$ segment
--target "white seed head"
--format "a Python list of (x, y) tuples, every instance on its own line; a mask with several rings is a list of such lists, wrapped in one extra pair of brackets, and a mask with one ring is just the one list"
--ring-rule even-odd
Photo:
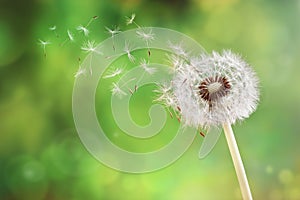
[[(229, 49), (220, 54), (214, 51), (211, 55), (205, 54), (197, 57), (186, 59), (178, 64), (178, 57), (173, 66), (177, 67), (174, 71), (174, 76), (172, 82), (171, 89), (176, 106), (172, 105), (173, 109), (180, 108), (180, 113), (184, 124), (196, 127), (203, 127), (213, 125), (220, 125), (226, 122), (233, 124), (238, 120), (242, 120), (248, 117), (256, 109), (259, 98), (258, 84), (258, 80), (255, 73), (250, 66), (239, 56), (233, 53)], [(157, 100), (165, 100), (164, 94)], [(168, 103), (164, 102), (165, 106)]]

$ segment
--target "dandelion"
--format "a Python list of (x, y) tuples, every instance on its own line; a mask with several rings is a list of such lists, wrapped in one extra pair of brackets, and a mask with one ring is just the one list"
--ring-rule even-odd
[(77, 28), (78, 31), (83, 32), (84, 35), (87, 36), (89, 35), (89, 29), (88, 31), (87, 27), (81, 25), (80, 24)]
[(46, 46), (52, 43), (48, 42), (50, 41), (46, 41), (39, 39), (39, 40), (38, 44), (39, 42), (39, 46), (40, 44), (43, 49), (44, 56), (46, 57)]
[(144, 59), (142, 59), (140, 63), (140, 65), (143, 69), (144, 71), (151, 75), (155, 73), (156, 71), (156, 69), (154, 68), (149, 67), (149, 63)]
[(125, 43), (124, 50), (126, 53), (129, 60), (134, 63), (135, 59), (135, 58), (131, 53), (131, 49), (129, 44), (130, 43), (126, 41)]
[[(224, 131), (233, 160), (244, 199), (252, 199), (250, 189), (242, 162), (231, 126), (231, 124), (249, 117), (255, 110), (259, 99), (258, 80), (252, 68), (239, 56), (228, 50), (221, 53), (214, 52), (210, 55), (204, 54), (199, 57), (191, 58), (186, 57), (183, 61), (179, 61), (177, 56), (173, 65), (176, 67), (170, 90), (172, 91), (173, 95), (168, 95), (169, 91), (161, 90), (161, 95), (158, 99), (166, 102), (164, 103), (174, 109), (179, 106), (181, 116), (184, 124), (198, 128), (205, 127), (210, 127), (223, 126)], [(186, 56), (188, 55), (181, 46), (173, 45), (172, 48), (175, 52)], [(171, 101), (177, 104), (170, 103), (166, 96), (174, 99)]]

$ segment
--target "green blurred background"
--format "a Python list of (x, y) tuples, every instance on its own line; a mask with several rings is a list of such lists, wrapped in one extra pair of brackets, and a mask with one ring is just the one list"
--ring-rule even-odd
[[(229, 48), (242, 54), (254, 67), (260, 79), (261, 91), (261, 101), (256, 112), (248, 119), (234, 126), (235, 133), (246, 168), (254, 199), (300, 199), (300, 150), (298, 142), (300, 130), (300, 93), (299, 89), (300, 37), (300, 0), (255, 0), (251, 1), (231, 0), (116, 0), (109, 1), (95, 0), (80, 1), (76, 0), (1, 0), (0, 7), (0, 199), (150, 199), (176, 200), (187, 199), (241, 199), (238, 183), (226, 142), (223, 135), (212, 153), (205, 160), (199, 160), (197, 154), (203, 138), (197, 137), (188, 151), (176, 162), (167, 168), (147, 174), (128, 174), (115, 171), (99, 163), (87, 152), (77, 136), (72, 116), (72, 91), (75, 74), (78, 68), (78, 58), (85, 58), (77, 42), (60, 45), (67, 36), (66, 29), (74, 30), (80, 24), (85, 24), (95, 15), (100, 17), (92, 23), (90, 38), (99, 42), (109, 37), (104, 28), (119, 25), (121, 29), (134, 28), (125, 26), (125, 16), (136, 13), (136, 23), (145, 26), (156, 26), (174, 29), (190, 36), (200, 43), (208, 52)], [(111, 116), (108, 112), (98, 113), (99, 120), (110, 130), (115, 130)], [(37, 39), (48, 40), (52, 43), (46, 47), (47, 57), (43, 56), (43, 50)], [(141, 109), (139, 101), (145, 94), (151, 95), (150, 87), (143, 95), (136, 94), (136, 108)], [(142, 125), (147, 109), (134, 117)], [(57, 25), (57, 36), (48, 28)], [(170, 131), (179, 124), (170, 120)], [(118, 141), (126, 148), (130, 149), (132, 144)], [(99, 107), (108, 107), (109, 99)], [(149, 149), (156, 146), (151, 143)], [(109, 98), (107, 93), (103, 98)]]

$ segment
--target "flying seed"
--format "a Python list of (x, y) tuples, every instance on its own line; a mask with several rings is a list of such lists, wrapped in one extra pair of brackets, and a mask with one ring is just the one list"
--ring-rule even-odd
[(199, 132), (202, 137), (205, 137), (205, 134), (204, 133), (200, 131), (201, 132)]

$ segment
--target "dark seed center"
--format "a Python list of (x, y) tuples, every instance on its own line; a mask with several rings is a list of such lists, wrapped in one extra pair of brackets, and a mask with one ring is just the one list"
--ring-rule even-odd
[(216, 76), (214, 77), (210, 77), (205, 79), (201, 82), (199, 87), (198, 87), (200, 91), (199, 92), (200, 97), (206, 101), (210, 102), (209, 103), (209, 107), (211, 108), (212, 106), (212, 102), (228, 94), (231, 87), (230, 83), (229, 82), (226, 77)]

